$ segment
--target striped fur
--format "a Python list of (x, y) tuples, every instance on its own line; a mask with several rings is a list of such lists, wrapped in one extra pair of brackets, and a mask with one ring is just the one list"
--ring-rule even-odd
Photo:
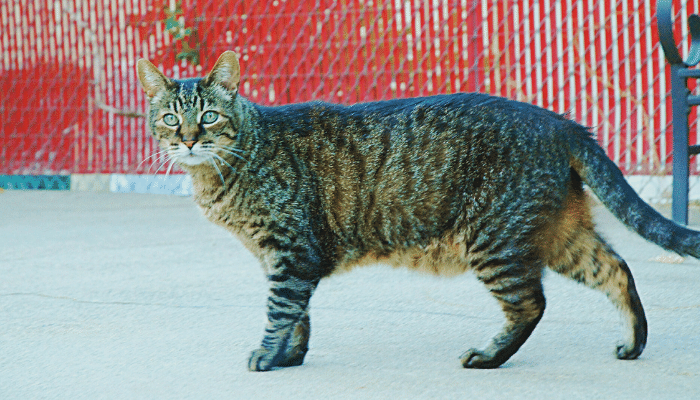
[(236, 55), (226, 51), (206, 78), (180, 81), (166, 78), (147, 60), (138, 61), (138, 76), (151, 101), (149, 126), (168, 156), (192, 175), (195, 200), (208, 219), (227, 228), (258, 257), (269, 279), (268, 321), (261, 347), (250, 356), (249, 369), (258, 371), (301, 364), (308, 349), (310, 329), (308, 303), (321, 278), (359, 265), (379, 262), (449, 276), (471, 270), (500, 303), (507, 319), (504, 328), (485, 349), (471, 349), (461, 357), (463, 366), (470, 368), (492, 368), (501, 365), (524, 343), (542, 316), (546, 304), (540, 279), (545, 267), (606, 294), (623, 315), (630, 329), (616, 356), (625, 360), (639, 357), (646, 343), (647, 327), (643, 309), (628, 266), (595, 231), (582, 183), (586, 182), (614, 214), (645, 238), (681, 254), (700, 255), (700, 235), (666, 220), (637, 197), (585, 128), (561, 116), (530, 105), (480, 94), (459, 94), (341, 106), (317, 102), (274, 107), (255, 105), (237, 94), (240, 72)]

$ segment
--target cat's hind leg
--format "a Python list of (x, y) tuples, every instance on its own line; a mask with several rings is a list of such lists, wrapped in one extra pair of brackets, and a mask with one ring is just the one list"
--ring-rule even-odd
[(521, 262), (509, 262), (505, 260), (490, 260), (475, 268), (478, 279), (484, 283), (491, 293), (499, 302), (506, 318), (506, 323), (501, 332), (496, 335), (484, 349), (470, 349), (461, 356), (461, 362), (465, 368), (496, 368), (509, 359), (524, 343), (530, 335), (543, 315), (545, 307), (545, 299), (541, 282), (541, 267), (527, 265)]
[(586, 224), (573, 232), (567, 241), (568, 245), (556, 260), (550, 263), (551, 269), (564, 276), (604, 293), (615, 306), (620, 310), (627, 331), (623, 342), (617, 346), (616, 354), (619, 359), (635, 359), (641, 354), (645, 346), (647, 338), (647, 323), (641, 301), (637, 292), (632, 274), (626, 263), (594, 230), (592, 225)]
[(564, 206), (556, 216), (552, 217), (550, 225), (540, 232), (538, 245), (541, 257), (549, 268), (562, 275), (605, 294), (608, 298), (620, 311), (627, 330), (625, 339), (616, 349), (617, 357), (621, 359), (635, 359), (643, 352), (647, 338), (647, 323), (642, 305), (630, 270), (625, 262), (597, 233), (592, 219), (589, 201), (582, 188), (579, 177), (573, 173), (569, 193)]

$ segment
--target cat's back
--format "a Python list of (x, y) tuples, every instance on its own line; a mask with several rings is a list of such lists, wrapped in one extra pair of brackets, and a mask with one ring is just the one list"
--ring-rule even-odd
[[(414, 144), (429, 141), (441, 141), (449, 145), (478, 150), (494, 146), (521, 151), (528, 147), (530, 152), (551, 151), (553, 147), (566, 145), (567, 138), (572, 132), (588, 135), (587, 129), (557, 113), (526, 103), (480, 93), (457, 93), (443, 95), (376, 101), (345, 105), (315, 101), (275, 107), (259, 107), (264, 125), (261, 130), (280, 135), (272, 140), (288, 141), (291, 146), (300, 151), (328, 149), (334, 152), (339, 149), (349, 149), (364, 157), (375, 155), (376, 151), (426, 152), (425, 142), (418, 147)], [(529, 146), (530, 142), (540, 142), (538, 147)]]
[(531, 121), (546, 122), (563, 121), (570, 122), (560, 115), (553, 112), (534, 105), (496, 96), (480, 93), (457, 93), (401, 99), (396, 99), (354, 104), (349, 106), (340, 106), (321, 103), (309, 103), (333, 108), (336, 113), (343, 114), (352, 119), (362, 119), (370, 115), (375, 118), (408, 118), (420, 122), (431, 116), (434, 118), (438, 116), (455, 117), (474, 123), (480, 120), (505, 124), (509, 121)]
[(354, 143), (353, 149), (367, 155), (378, 148), (385, 150), (426, 151), (425, 146), (413, 146), (423, 141), (442, 141), (453, 146), (469, 147), (494, 145), (518, 148), (531, 140), (550, 142), (561, 145), (571, 131), (587, 134), (586, 129), (561, 115), (534, 105), (480, 93), (458, 93), (454, 94), (386, 100), (345, 105), (321, 102), (293, 104), (266, 110), (264, 119), (270, 128), (283, 131), (284, 140), (306, 142), (308, 137), (313, 141), (331, 142), (341, 147)]

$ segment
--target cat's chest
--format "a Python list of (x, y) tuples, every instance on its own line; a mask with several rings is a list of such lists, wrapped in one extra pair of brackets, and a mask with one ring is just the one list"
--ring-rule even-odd
[(231, 194), (224, 192), (201, 192), (195, 194), (195, 202), (205, 216), (209, 221), (226, 228), (236, 234), (245, 229), (251, 217), (241, 210), (237, 203)]
[(200, 198), (196, 203), (208, 220), (218, 225), (223, 227), (233, 234), (246, 248), (258, 258), (266, 258), (267, 256), (258, 243), (268, 235), (267, 222), (262, 216), (238, 209), (232, 204), (221, 201), (217, 202), (202, 202)]
[(198, 192), (196, 191), (194, 196), (195, 202), (208, 220), (227, 229), (237, 236), (242, 236), (248, 239), (254, 239), (262, 233), (267, 224), (264, 215), (268, 213), (260, 212), (260, 207), (252, 204), (251, 200), (241, 196), (234, 190), (203, 190)]

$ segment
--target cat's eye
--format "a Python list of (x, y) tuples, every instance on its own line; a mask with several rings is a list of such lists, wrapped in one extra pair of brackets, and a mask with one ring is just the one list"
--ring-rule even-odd
[(206, 124), (210, 124), (216, 122), (219, 116), (218, 112), (212, 111), (207, 111), (202, 115), (201, 119), (202, 123)]
[(179, 124), (179, 119), (173, 114), (167, 114), (163, 116), (163, 121), (166, 125), (171, 126), (175, 126)]

